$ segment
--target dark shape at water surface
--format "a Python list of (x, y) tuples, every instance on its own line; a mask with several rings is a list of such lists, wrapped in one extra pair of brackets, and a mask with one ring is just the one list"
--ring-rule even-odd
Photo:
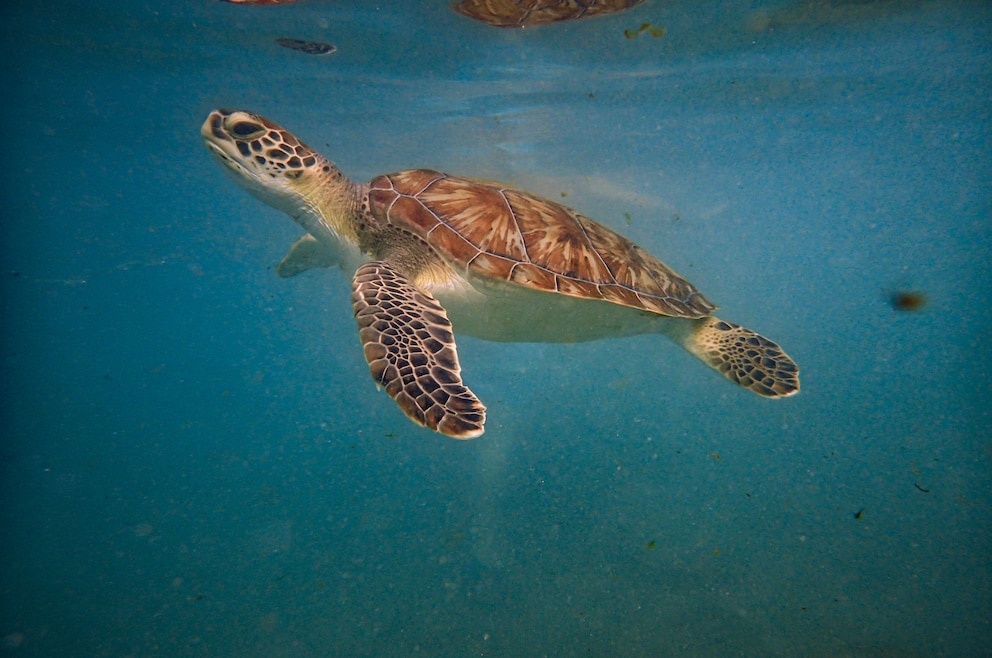
[(609, 14), (627, 10), (640, 4), (645, 0), (460, 0), (452, 5), (453, 10), (463, 15), (496, 27), (524, 27)]
[(889, 298), (890, 303), (895, 310), (900, 311), (915, 312), (920, 311), (926, 307), (928, 303), (927, 296), (923, 293), (918, 291), (900, 290), (890, 292)]
[(337, 49), (336, 46), (327, 43), (289, 38), (279, 38), (275, 40), (280, 46), (312, 55), (325, 55), (334, 53)]

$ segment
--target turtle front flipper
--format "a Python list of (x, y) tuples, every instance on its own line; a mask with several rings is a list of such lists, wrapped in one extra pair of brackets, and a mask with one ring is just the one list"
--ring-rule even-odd
[(683, 339), (682, 344), (692, 354), (736, 384), (743, 386), (762, 396), (773, 398), (791, 396), (799, 391), (798, 366), (776, 343), (747, 328), (711, 316), (695, 321), (696, 325)]
[(406, 276), (384, 261), (373, 261), (359, 267), (353, 279), (353, 305), (364, 351), (373, 379), (384, 388), (409, 418), (418, 424), (455, 438), (465, 439), (477, 437), (484, 432), (485, 407), (462, 382), (452, 327), (444, 309), (431, 294), (415, 286)]
[(295, 242), (277, 267), (276, 271), (277, 275), (283, 278), (289, 278), (308, 270), (318, 268), (329, 268), (337, 265), (337, 260), (333, 252), (309, 233), (307, 233)]

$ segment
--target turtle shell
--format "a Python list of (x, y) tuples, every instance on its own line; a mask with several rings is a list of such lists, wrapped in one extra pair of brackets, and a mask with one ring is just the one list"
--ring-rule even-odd
[(451, 176), (431, 170), (409, 170), (377, 177), (370, 183), (369, 196), (370, 213), (380, 220), (418, 235), (457, 270), (530, 288), (582, 298), (602, 300), (667, 316), (690, 318), (706, 317), (716, 308), (696, 288), (656, 258), (620, 234), (589, 219), (560, 204), (527, 193), (476, 180)]
[(461, 0), (452, 5), (453, 10), (463, 15), (496, 27), (524, 27), (608, 14), (626, 10), (641, 4), (645, 0)]

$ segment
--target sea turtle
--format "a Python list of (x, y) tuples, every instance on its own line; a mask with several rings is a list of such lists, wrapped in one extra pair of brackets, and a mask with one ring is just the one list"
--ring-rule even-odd
[(640, 4), (645, 0), (460, 0), (450, 6), (455, 12), (496, 27), (526, 27), (562, 21), (567, 21), (624, 11)]
[(308, 232), (292, 246), (276, 271), (285, 278), (311, 268), (337, 265), (354, 274), (352, 299), (364, 353), (373, 378), (414, 422), (455, 438), (473, 438), (484, 432), (485, 407), (462, 382), (453, 329), (482, 338), (501, 341), (571, 342), (645, 333), (663, 333), (732, 381), (766, 397), (785, 397), (799, 391), (798, 368), (777, 344), (748, 329), (712, 316), (716, 307), (680, 275), (623, 236), (558, 203), (500, 185), (422, 169), (380, 175), (365, 185), (355, 184), (324, 157), (271, 120), (247, 111), (212, 111), (201, 128), (206, 145), (240, 184), (255, 196), (290, 215)]

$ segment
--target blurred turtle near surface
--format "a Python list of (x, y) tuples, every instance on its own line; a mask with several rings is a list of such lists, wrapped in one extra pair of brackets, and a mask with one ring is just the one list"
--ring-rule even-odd
[(627, 10), (640, 4), (645, 0), (460, 0), (451, 5), (454, 11), (468, 17), (496, 27), (525, 27), (609, 14)]

